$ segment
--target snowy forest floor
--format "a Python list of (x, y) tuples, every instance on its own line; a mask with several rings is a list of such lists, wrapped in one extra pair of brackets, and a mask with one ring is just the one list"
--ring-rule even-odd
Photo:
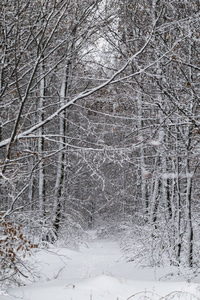
[(131, 300), (138, 299), (142, 300), (159, 299), (200, 299), (200, 281), (197, 277), (195, 282), (188, 282), (181, 277), (171, 276), (171, 274), (175, 274), (173, 269), (159, 268), (146, 268), (136, 265), (132, 262), (127, 263), (123, 254), (120, 249), (119, 245), (116, 241), (101, 239), (97, 239), (93, 236), (91, 243), (81, 247), (79, 251), (75, 251), (64, 248), (54, 248), (37, 250), (33, 259), (34, 259), (34, 266), (36, 269), (40, 268), (41, 276), (40, 280), (37, 282), (28, 283), (24, 286), (13, 288), (9, 288), (7, 292), (0, 292), (0, 300), (22, 299), (27, 300), (103, 300)]

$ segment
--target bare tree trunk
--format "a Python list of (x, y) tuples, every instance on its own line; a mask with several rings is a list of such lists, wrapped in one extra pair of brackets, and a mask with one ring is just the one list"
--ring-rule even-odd
[(143, 125), (142, 122), (142, 97), (141, 93), (139, 93), (137, 99), (137, 108), (138, 114), (137, 118), (138, 128), (138, 140), (140, 143), (140, 165), (141, 175), (140, 173), (141, 179), (141, 199), (143, 206), (143, 211), (144, 215), (148, 214), (149, 206), (149, 201), (147, 193), (147, 186), (146, 181), (148, 178), (148, 176), (149, 174), (147, 169), (146, 171), (145, 160), (144, 145), (143, 140), (142, 142), (143, 136), (139, 134), (141, 134), (141, 130)]
[(179, 265), (181, 261), (181, 251), (182, 247), (181, 228), (181, 201), (180, 182), (180, 177), (179, 179), (180, 173), (179, 164), (180, 164), (179, 160), (180, 160), (178, 156), (176, 158), (176, 196), (177, 203), (176, 206), (176, 215), (175, 220), (177, 225), (176, 228), (176, 239), (175, 243), (176, 255), (176, 259), (178, 263)]
[[(59, 136), (60, 134), (59, 141), (59, 148), (60, 150), (58, 156), (58, 160), (57, 171), (55, 187), (54, 198), (54, 221), (53, 225), (55, 232), (56, 237), (57, 239), (58, 235), (60, 225), (61, 213), (61, 208), (62, 210), (61, 204), (62, 186), (64, 174), (63, 175), (64, 167), (64, 161), (65, 153), (64, 155), (65, 139), (65, 111), (63, 111), (60, 116), (59, 131)], [(61, 88), (60, 93), (60, 103), (61, 107), (64, 104), (65, 100), (66, 93), (67, 67), (65, 67), (63, 72)]]
[[(39, 198), (39, 211), (40, 217), (44, 217), (45, 213), (45, 174), (43, 157), (44, 147), (44, 139), (43, 135), (44, 131), (43, 126), (38, 129), (39, 140), (38, 138), (38, 150), (40, 162), (39, 165), (39, 192), (38, 190)], [(41, 78), (39, 86), (39, 90), (40, 94), (38, 105), (38, 114), (39, 122), (42, 122), (44, 118), (43, 107), (44, 100), (45, 94), (45, 80), (46, 79), (42, 78), (44, 73), (44, 64), (45, 63), (41, 62), (40, 67), (40, 74)]]
[[(32, 203), (33, 199), (33, 176), (31, 176), (29, 185), (28, 190), (28, 202), (31, 203)], [(33, 169), (33, 158), (31, 155), (28, 167), (28, 168), (30, 175)], [(31, 208), (33, 209), (33, 204)]]
[(186, 165), (186, 175), (187, 181), (186, 200), (186, 212), (187, 230), (187, 248), (188, 246), (187, 252), (188, 267), (193, 267), (193, 227), (192, 223), (191, 202), (192, 184), (192, 178), (190, 172), (189, 158), (187, 158)]
[[(59, 146), (60, 150), (58, 156), (58, 160), (57, 173), (55, 186), (54, 201), (54, 221), (53, 225), (55, 232), (56, 238), (58, 238), (59, 231), (62, 214), (62, 193), (65, 174), (64, 173), (66, 161), (66, 136), (65, 138), (66, 132), (66, 112), (65, 110), (61, 113), (60, 118), (60, 122), (59, 126), (60, 130), (59, 135), (60, 135), (59, 142)], [(64, 68), (60, 93), (60, 106), (62, 107), (65, 103), (67, 94), (69, 93), (71, 76), (72, 74), (72, 68), (73, 68), (71, 59), (69, 60)], [(73, 43), (71, 47), (71, 51), (73, 48)]]
[[(191, 152), (191, 147), (193, 126), (189, 126), (186, 131), (187, 135), (186, 134), (187, 139), (186, 144), (187, 144), (187, 148), (186, 169), (186, 177), (187, 181), (186, 196), (186, 210), (187, 232), (187, 255), (188, 265), (189, 267), (193, 267), (193, 234), (192, 213), (192, 179), (193, 177), (190, 168), (190, 158), (189, 156)], [(192, 115), (197, 112), (196, 111), (195, 99), (196, 97), (194, 89), (190, 89), (190, 91), (191, 97), (193, 101), (189, 103), (189, 110), (191, 115)], [(192, 63), (194, 54), (193, 51), (194, 46), (194, 42), (192, 42), (189, 46), (189, 62)], [(188, 77), (188, 82), (191, 83), (193, 82), (193, 71), (190, 67)], [(192, 39), (192, 29), (190, 28), (190, 24), (188, 24), (188, 32), (189, 30), (191, 41)]]

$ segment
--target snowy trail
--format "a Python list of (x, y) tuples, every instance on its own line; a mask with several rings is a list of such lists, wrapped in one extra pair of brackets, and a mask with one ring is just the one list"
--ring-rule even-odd
[[(0, 295), (0, 300), (9, 300), (18, 298), (26, 300), (109, 300), (144, 299), (145, 296), (151, 299), (159, 299), (163, 296), (170, 294), (166, 299), (188, 299), (192, 300), (197, 298), (188, 294), (189, 293), (200, 297), (200, 285), (196, 283), (176, 282), (163, 282), (157, 280), (155, 270), (150, 269), (134, 268), (133, 264), (125, 262), (117, 242), (105, 240), (94, 240), (91, 244), (89, 248), (83, 246), (79, 252), (63, 248), (61, 249), (56, 249), (57, 256), (54, 251), (47, 252), (43, 250), (37, 253), (36, 258), (42, 271), (46, 275), (46, 279), (36, 283), (27, 284), (26, 286), (12, 289), (8, 292), (15, 297)], [(159, 270), (159, 277), (165, 270)], [(139, 294), (133, 297), (130, 296), (139, 293)]]

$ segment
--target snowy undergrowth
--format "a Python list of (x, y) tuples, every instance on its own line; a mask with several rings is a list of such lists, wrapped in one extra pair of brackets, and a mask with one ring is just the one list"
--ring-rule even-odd
[[(151, 225), (148, 223), (142, 222), (138, 224), (132, 220), (130, 220), (118, 223), (118, 230), (119, 234), (118, 239), (120, 241), (120, 245), (127, 261), (132, 261), (139, 265), (144, 267), (148, 266), (153, 268), (157, 267), (174, 266), (176, 271), (175, 276), (180, 274), (182, 269), (184, 274), (187, 273), (187, 279), (192, 281), (200, 272), (200, 260), (199, 256), (200, 242), (199, 230), (194, 223), (193, 230), (194, 228), (196, 238), (193, 244), (193, 269), (188, 269), (187, 256), (187, 234), (182, 234), (180, 263), (178, 263), (176, 255), (178, 251), (174, 248), (177, 243), (175, 232), (175, 224), (161, 220), (156, 224)], [(169, 234), (169, 230), (171, 230), (171, 234)], [(187, 268), (189, 271), (186, 272)], [(190, 279), (188, 279), (189, 275)]]
[(40, 273), (40, 279), (35, 282), (26, 281), (25, 286), (13, 288), (9, 288), (6, 293), (0, 293), (0, 300), (11, 300), (18, 298), (26, 300), (90, 300), (149, 300), (176, 300), (180, 299), (189, 300), (195, 300), (200, 299), (200, 291), (199, 278), (196, 278), (196, 283), (187, 281), (180, 276), (171, 276), (170, 281), (166, 274), (174, 273), (175, 266), (165, 267), (167, 266), (153, 267), (145, 267), (133, 261), (127, 262), (122, 250), (119, 246), (118, 242), (108, 239), (98, 239), (95, 231), (89, 232), (91, 242), (86, 245), (82, 245), (78, 251), (62, 247), (58, 247), (49, 245), (49, 249), (35, 249), (33, 255), (26, 260), (33, 264), (35, 269)]
[(72, 211), (65, 212), (60, 220), (58, 232), (56, 232), (55, 228), (52, 221), (54, 216), (51, 216), (50, 212), (47, 213), (47, 217), (42, 219), (39, 215), (32, 212), (26, 212), (26, 214), (20, 214), (19, 216), (16, 214), (15, 218), (18, 224), (22, 224), (25, 233), (28, 238), (32, 240), (36, 243), (43, 246), (47, 246), (52, 243), (59, 247), (67, 247), (73, 249), (78, 249), (81, 244), (87, 242), (88, 238), (88, 235), (83, 226), (84, 221), (80, 214), (71, 210)]

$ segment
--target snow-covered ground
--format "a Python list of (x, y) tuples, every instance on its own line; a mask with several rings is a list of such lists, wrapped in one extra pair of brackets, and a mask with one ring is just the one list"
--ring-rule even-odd
[(79, 251), (74, 251), (64, 248), (54, 248), (47, 250), (38, 250), (35, 255), (35, 267), (40, 268), (42, 275), (40, 282), (29, 283), (25, 286), (21, 287), (12, 288), (8, 290), (8, 294), (0, 293), (0, 300), (22, 299), (27, 300), (104, 300), (160, 299), (163, 297), (166, 299), (184, 299), (193, 300), (200, 296), (200, 284), (196, 283), (180, 281), (180, 278), (174, 278), (170, 281), (160, 280), (166, 273), (171, 271), (164, 268), (151, 269), (149, 268), (142, 268), (131, 263), (126, 263), (125, 259), (117, 242), (114, 241), (93, 239), (89, 246), (82, 246)]

